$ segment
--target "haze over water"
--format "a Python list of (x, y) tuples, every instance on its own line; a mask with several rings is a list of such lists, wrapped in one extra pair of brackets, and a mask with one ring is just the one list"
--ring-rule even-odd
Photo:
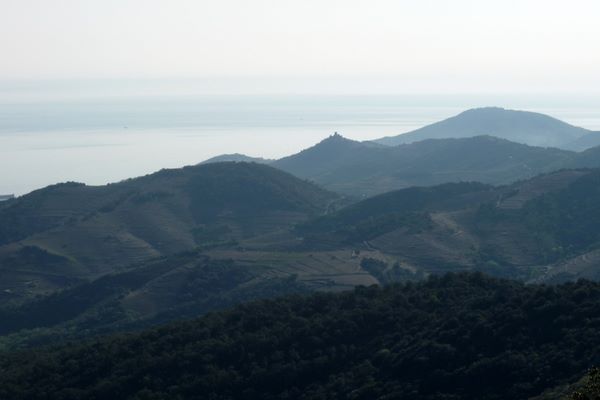
[(241, 153), (268, 158), (278, 158), (295, 153), (318, 142), (336, 131), (350, 139), (367, 140), (403, 133), (454, 115), (471, 107), (497, 106), (543, 112), (572, 124), (600, 131), (600, 99), (538, 96), (428, 95), (336, 95), (211, 95), (167, 94), (71, 97), (48, 93), (38, 96), (14, 91), (1, 93), (0, 103), (0, 194), (14, 193), (20, 195), (51, 184), (67, 181), (76, 181), (94, 185), (103, 184), (150, 173), (162, 169), (194, 164), (223, 153)]

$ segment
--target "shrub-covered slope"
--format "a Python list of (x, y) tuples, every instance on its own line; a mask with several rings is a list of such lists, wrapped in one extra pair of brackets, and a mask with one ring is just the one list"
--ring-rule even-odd
[(490, 184), (506, 184), (565, 167), (577, 157), (577, 153), (551, 148), (533, 147), (490, 136), (484, 136), (456, 139), (432, 139), (396, 146), (383, 146), (368, 142), (357, 142), (334, 135), (316, 145), (297, 154), (275, 161), (272, 165), (302, 178), (309, 179), (331, 190), (360, 197), (369, 196), (412, 186), (427, 186), (453, 182), (475, 181)]
[(600, 223), (600, 170), (561, 170), (508, 186), (494, 187), (472, 183), (459, 183), (420, 188), (416, 187), (391, 192), (361, 201), (338, 211), (306, 222), (298, 226), (297, 231), (308, 248), (335, 248), (341, 246), (355, 246), (361, 249), (377, 250), (393, 256), (408, 268), (433, 272), (475, 268), (506, 277), (551, 281), (562, 281), (581, 277), (596, 279), (600, 277), (600, 239), (598, 227)]

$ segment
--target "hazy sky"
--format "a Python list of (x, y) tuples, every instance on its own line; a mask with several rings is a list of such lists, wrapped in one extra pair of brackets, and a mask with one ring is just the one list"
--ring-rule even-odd
[(260, 86), (291, 90), (338, 91), (343, 88), (351, 92), (573, 92), (600, 93), (600, 0), (452, 0), (157, 0), (0, 0), (0, 79), (5, 82), (36, 79), (161, 79), (200, 78), (229, 83), (232, 91), (240, 78), (251, 78)]

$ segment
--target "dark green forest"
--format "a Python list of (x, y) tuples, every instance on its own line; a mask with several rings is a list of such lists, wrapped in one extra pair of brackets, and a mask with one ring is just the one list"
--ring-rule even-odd
[(477, 272), (430, 277), (426, 281), (383, 287), (360, 287), (348, 292), (291, 296), (241, 305), (229, 311), (213, 313), (194, 321), (173, 323), (141, 334), (124, 334), (55, 348), (2, 355), (0, 359), (0, 398), (5, 399), (424, 399), (523, 399), (540, 394), (549, 388), (579, 380), (590, 368), (600, 362), (600, 283), (581, 281), (556, 286), (530, 285), (487, 277)]

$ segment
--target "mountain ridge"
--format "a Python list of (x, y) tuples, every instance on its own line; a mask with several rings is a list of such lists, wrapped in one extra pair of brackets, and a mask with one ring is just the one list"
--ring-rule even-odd
[(448, 182), (475, 181), (491, 184), (507, 184), (515, 181), (532, 177), (540, 173), (571, 167), (577, 153), (558, 149), (529, 146), (490, 136), (482, 136), (454, 139), (429, 139), (418, 142), (396, 146), (386, 146), (365, 142), (354, 141), (339, 137), (331, 137), (301, 152), (269, 164), (302, 178), (311, 180), (333, 191), (359, 197), (366, 197), (397, 189), (418, 185), (434, 185)]
[(374, 141), (378, 143), (388, 145), (396, 145), (410, 143), (427, 139), (460, 138), (487, 135), (494, 136), (516, 142), (541, 147), (555, 147), (569, 150), (585, 146), (585, 141), (577, 145), (577, 141), (588, 135), (593, 133), (593, 131), (571, 125), (553, 117), (543, 114), (529, 111), (513, 110), (496, 107), (484, 107), (467, 110), (457, 115), (412, 131), (395, 136), (385, 137)]

